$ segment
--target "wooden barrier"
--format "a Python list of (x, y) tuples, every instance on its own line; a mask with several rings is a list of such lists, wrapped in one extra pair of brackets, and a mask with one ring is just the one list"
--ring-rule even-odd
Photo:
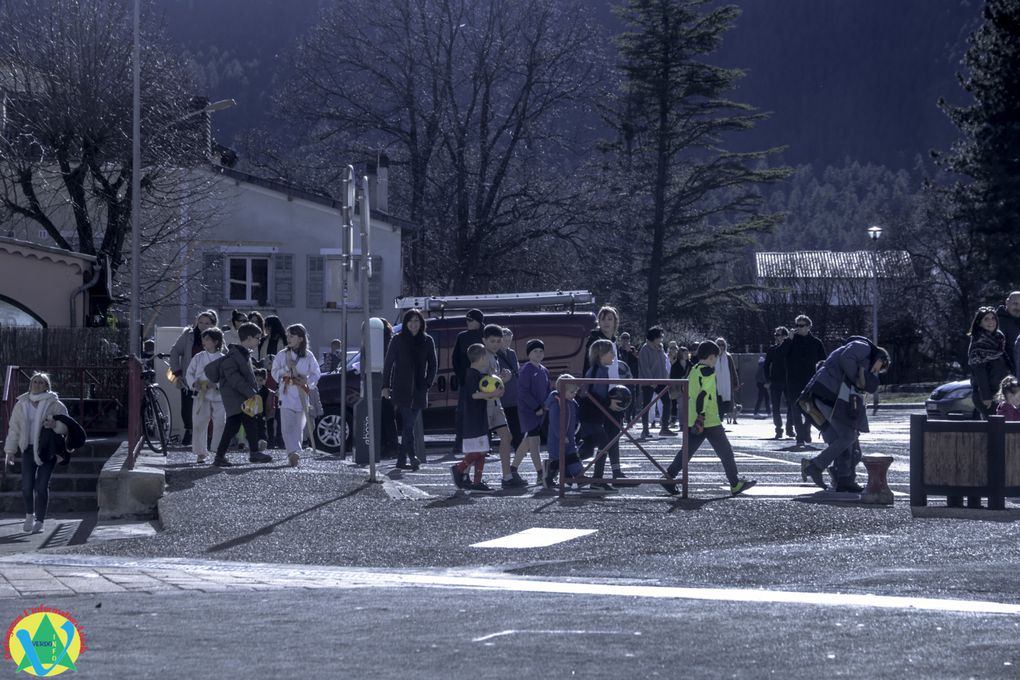
[(961, 507), (966, 496), (971, 507), (980, 507), (980, 498), (988, 498), (988, 509), (1001, 510), (1005, 508), (1005, 496), (1020, 496), (1020, 423), (1006, 423), (1002, 416), (992, 416), (986, 421), (955, 421), (929, 420), (926, 414), (911, 415), (910, 426), (910, 501), (912, 506), (926, 506), (928, 495), (945, 495), (949, 507)]

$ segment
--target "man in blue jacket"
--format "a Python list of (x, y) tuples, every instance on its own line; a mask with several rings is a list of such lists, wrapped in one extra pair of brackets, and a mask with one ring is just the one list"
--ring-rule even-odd
[(826, 488), (822, 472), (835, 461), (837, 481), (836, 491), (861, 492), (861, 487), (855, 483), (855, 465), (852, 453), (860, 433), (869, 431), (867, 416), (863, 401), (863, 392), (876, 393), (879, 386), (879, 375), (889, 367), (889, 353), (866, 338), (855, 336), (828, 356), (800, 395), (799, 402), (806, 407), (806, 412), (821, 429), (826, 448), (813, 458), (802, 458), (801, 463), (802, 481), (810, 477), (816, 485)]

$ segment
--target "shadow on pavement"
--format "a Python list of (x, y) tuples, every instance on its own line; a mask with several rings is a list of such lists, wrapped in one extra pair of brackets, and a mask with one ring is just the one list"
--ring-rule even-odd
[(458, 490), (455, 494), (449, 497), (436, 500), (425, 505), (426, 509), (455, 507), (465, 505), (469, 505), (475, 503), (474, 499), (462, 491)]
[(227, 550), (247, 543), (259, 537), (271, 534), (275, 528), (301, 516), (315, 511), (333, 503), (350, 497), (372, 486), (371, 482), (367, 482), (348, 492), (292, 514), (255, 531), (207, 548), (205, 552), (212, 553)]
[(728, 495), (709, 498), (700, 498), (676, 499), (670, 503), (670, 507), (667, 513), (672, 513), (678, 510), (689, 511), (699, 510), (709, 503), (727, 500), (732, 497)]

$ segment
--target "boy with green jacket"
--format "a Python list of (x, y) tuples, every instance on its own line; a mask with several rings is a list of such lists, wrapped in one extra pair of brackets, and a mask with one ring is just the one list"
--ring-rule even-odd
[[(732, 447), (727, 438), (720, 415), (715, 370), (720, 353), (718, 345), (711, 341), (704, 341), (697, 347), (696, 358), (698, 363), (694, 365), (689, 374), (688, 416), (689, 456), (690, 458), (707, 439), (722, 463), (733, 497), (756, 485), (756, 480), (739, 478)], [(683, 450), (681, 448), (667, 470), (669, 478), (674, 478), (682, 471), (683, 459)], [(663, 482), (663, 487), (671, 494), (678, 494), (678, 489), (675, 484)]]

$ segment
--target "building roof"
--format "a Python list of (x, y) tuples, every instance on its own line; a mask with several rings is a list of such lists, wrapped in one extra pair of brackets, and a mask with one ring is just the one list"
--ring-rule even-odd
[[(217, 165), (212, 165), (211, 170), (226, 177), (279, 192), (289, 197), (298, 198), (339, 210), (343, 207), (341, 202), (325, 194), (279, 179), (266, 178), (223, 166)], [(371, 214), (393, 226), (403, 229), (414, 229), (418, 226), (410, 221), (373, 208)]]
[(31, 242), (7, 237), (0, 237), (0, 252), (13, 254), (75, 266), (79, 267), (83, 271), (90, 269), (89, 265), (94, 264), (98, 261), (96, 257), (51, 246), (46, 246)]
[(756, 252), (756, 274), (758, 278), (796, 279), (807, 278), (869, 279), (874, 277), (876, 269), (879, 278), (900, 278), (908, 276), (912, 270), (910, 254), (905, 251), (895, 250), (859, 251), (808, 251), (786, 252)]

